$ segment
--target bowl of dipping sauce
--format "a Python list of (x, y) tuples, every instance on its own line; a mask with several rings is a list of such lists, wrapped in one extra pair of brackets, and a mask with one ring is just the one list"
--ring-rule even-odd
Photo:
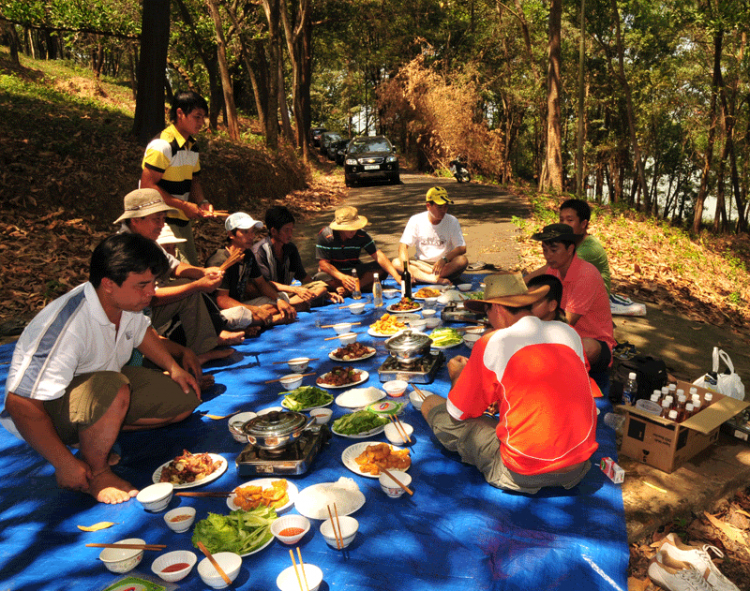
[(394, 397), (399, 397), (403, 395), (408, 385), (408, 382), (401, 380), (391, 380), (382, 384), (382, 387), (389, 396)]
[(279, 382), (284, 390), (294, 390), (302, 384), (303, 378), (300, 374), (288, 374), (280, 379)]
[(332, 410), (328, 408), (319, 407), (321, 408), (314, 408), (309, 411), (310, 416), (314, 417), (316, 421), (316, 424), (321, 425), (326, 424), (330, 421), (332, 414)]
[(311, 525), (309, 519), (301, 515), (286, 515), (273, 521), (271, 528), (271, 533), (282, 543), (288, 545), (296, 544), (310, 529)]
[(164, 520), (169, 529), (177, 533), (181, 533), (187, 531), (192, 525), (194, 521), (196, 513), (196, 509), (192, 507), (180, 507), (167, 512), (164, 516)]
[(152, 562), (152, 571), (163, 580), (169, 582), (176, 582), (186, 577), (191, 571), (197, 561), (197, 557), (193, 552), (182, 550), (165, 553)]

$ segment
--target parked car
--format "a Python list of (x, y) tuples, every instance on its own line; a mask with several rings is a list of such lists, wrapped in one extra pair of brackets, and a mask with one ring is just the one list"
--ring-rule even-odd
[(331, 144), (329, 151), (333, 153), (333, 158), (337, 165), (343, 165), (348, 145), (350, 140), (347, 138)]
[(320, 138), (323, 133), (327, 131), (326, 128), (321, 126), (322, 127), (315, 127), (311, 128), (311, 133), (313, 144), (316, 148), (320, 146)]
[(395, 148), (386, 136), (369, 136), (367, 137), (358, 137), (351, 140), (348, 147), (344, 163), (345, 180), (346, 186), (351, 186), (363, 180), (383, 178), (394, 184), (400, 183), (399, 163)]
[(323, 156), (328, 157), (328, 148), (332, 142), (340, 141), (342, 137), (339, 133), (335, 132), (324, 132), (320, 137), (320, 144), (319, 148), (320, 152)]

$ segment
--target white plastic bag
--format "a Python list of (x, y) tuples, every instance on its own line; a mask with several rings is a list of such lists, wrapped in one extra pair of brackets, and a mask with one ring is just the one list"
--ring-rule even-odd
[[(706, 374), (694, 381), (694, 385), (718, 392), (739, 400), (744, 400), (745, 396), (745, 387), (738, 374), (735, 373), (733, 364), (727, 353), (717, 347), (714, 346), (712, 374)], [(721, 358), (729, 369), (730, 374), (719, 373), (719, 361)]]

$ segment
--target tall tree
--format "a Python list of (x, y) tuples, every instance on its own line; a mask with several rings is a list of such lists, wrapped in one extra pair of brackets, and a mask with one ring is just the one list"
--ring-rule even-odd
[(548, 65), (547, 86), (548, 84), (547, 109), (546, 160), (542, 175), (540, 179), (540, 189), (561, 192), (563, 187), (562, 151), (561, 114), (560, 102), (561, 98), (561, 70), (562, 0), (551, 0), (549, 16)]
[(234, 94), (233, 85), (227, 62), (227, 49), (220, 12), (219, 11), (218, 0), (207, 0), (208, 7), (214, 23), (216, 37), (217, 51), (217, 56), (221, 77), (228, 135), (234, 141), (239, 140), (239, 127), (234, 99)]

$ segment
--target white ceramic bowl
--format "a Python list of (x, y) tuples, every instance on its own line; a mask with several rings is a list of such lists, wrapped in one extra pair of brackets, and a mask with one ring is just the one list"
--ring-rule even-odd
[[(108, 548), (103, 550), (99, 555), (99, 559), (103, 562), (108, 570), (115, 573), (125, 573), (130, 571), (136, 567), (142, 561), (144, 552), (143, 550), (127, 549), (118, 549)], [(126, 544), (145, 544), (144, 539), (134, 538), (119, 540), (115, 543)]]
[[(193, 552), (182, 550), (165, 553), (152, 562), (152, 572), (158, 576), (163, 580), (169, 582), (176, 582), (186, 577), (191, 571), (197, 561), (197, 557)], [(180, 565), (178, 564), (187, 565), (178, 570), (165, 572), (164, 569), (174, 565)]]
[(303, 373), (307, 368), (309, 364), (309, 358), (303, 357), (289, 360), (287, 363), (290, 370), (295, 373)]
[(422, 331), (426, 326), (427, 320), (423, 318), (419, 318), (417, 319), (411, 320), (408, 322), (409, 326), (412, 330)]
[[(287, 545), (295, 544), (304, 537), (306, 533), (310, 530), (311, 525), (309, 519), (301, 515), (292, 514), (277, 518), (271, 525), (271, 533), (281, 542)], [(281, 533), (288, 528), (294, 528), (301, 529), (301, 532), (290, 535), (285, 535)]]
[(314, 416), (316, 420), (316, 424), (323, 425), (321, 424), (326, 424), (330, 421), (332, 414), (332, 410), (328, 408), (324, 408), (316, 408), (309, 411), (310, 416)]
[(334, 332), (339, 335), (347, 333), (351, 331), (352, 323), (338, 323), (333, 325)]
[(479, 326), (468, 327), (466, 328), (465, 333), (466, 334), (477, 334), (481, 335), (482, 334), (486, 331), (486, 327), (482, 325), (477, 325)]
[[(212, 554), (214, 558), (225, 573), (233, 583), (239, 573), (242, 562), (242, 558), (238, 554), (229, 552), (221, 552)], [(198, 563), (198, 573), (205, 584), (216, 589), (226, 588), (228, 585), (218, 573), (207, 557)]]
[[(415, 390), (414, 390), (409, 394), (409, 398), (413, 406), (416, 410), (420, 410), (422, 405), (423, 400)], [(420, 390), (427, 396), (431, 395), (432, 393), (422, 389)]]
[(457, 287), (460, 291), (464, 292), (468, 291), (472, 288), (472, 284), (470, 283), (461, 283), (463, 284), (458, 284)]
[(284, 390), (294, 390), (302, 384), (303, 378), (300, 374), (288, 374), (280, 379), (279, 383)]
[(470, 349), (472, 349), (475, 343), (481, 338), (481, 334), (474, 334), (468, 333), (464, 335), (463, 340), (464, 344)]
[[(401, 433), (394, 423), (390, 423), (385, 426), (384, 432), (387, 438), (392, 444), (402, 446), (407, 445), (400, 433)], [(412, 436), (414, 429), (411, 425), (402, 422), (401, 424), (408, 436)]]
[(357, 333), (351, 332), (347, 332), (338, 336), (340, 343), (344, 346), (353, 343), (357, 341)]
[(152, 512), (158, 512), (164, 510), (172, 499), (174, 487), (171, 483), (164, 482), (150, 485), (143, 489), (137, 494), (136, 499), (141, 503), (145, 510)]
[(164, 516), (164, 520), (169, 529), (177, 533), (181, 533), (190, 529), (195, 519), (196, 513), (196, 509), (192, 507), (180, 507), (167, 512)]
[[(345, 548), (351, 544), (357, 533), (359, 525), (357, 520), (350, 516), (341, 516), (339, 520), (341, 531), (341, 536), (343, 540), (343, 547)], [(323, 521), (320, 527), (320, 531), (324, 538), (327, 544), (333, 548), (338, 548), (330, 519)]]
[[(290, 566), (280, 573), (277, 578), (276, 583), (278, 587), (281, 591), (300, 591), (298, 576), (302, 577), (301, 565), (297, 564), (297, 571), (295, 574), (295, 566)], [(304, 563), (304, 580), (306, 580), (309, 591), (317, 591), (323, 579), (323, 574), (320, 568), (312, 564)]]
[(438, 297), (440, 296), (436, 296), (434, 297), (429, 297), (424, 299), (424, 304), (423, 304), (425, 309), (433, 309), (437, 306), (438, 302)]
[(349, 306), (350, 311), (355, 315), (359, 315), (363, 313), (365, 308), (365, 303), (363, 302), (359, 302), (351, 304)]
[(388, 288), (390, 289), (384, 289), (383, 292), (384, 297), (389, 299), (393, 299), (399, 296), (400, 296), (400, 290), (396, 289)]
[(427, 318), (425, 321), (426, 325), (425, 323), (426, 328), (431, 328), (429, 329), (435, 328), (441, 324), (441, 318), (436, 316), (432, 316), (434, 317)]
[[(390, 498), (397, 498), (403, 495), (406, 492), (398, 485), (386, 474), (380, 474), (379, 481), (381, 488)], [(407, 473), (402, 471), (390, 470), (390, 471), (403, 485), (408, 486), (411, 484), (412, 480), (411, 476)]]
[(424, 319), (428, 319), (435, 316), (438, 312), (434, 309), (423, 309), (422, 311), (422, 315)]
[(241, 430), (244, 424), (258, 415), (253, 412), (243, 412), (229, 418), (228, 425), (229, 430), (234, 440), (240, 443), (247, 443), (247, 437)]
[(387, 394), (392, 397), (399, 397), (403, 395), (405, 391), (408, 386), (408, 382), (401, 380), (391, 380), (382, 384), (382, 388), (386, 391)]

